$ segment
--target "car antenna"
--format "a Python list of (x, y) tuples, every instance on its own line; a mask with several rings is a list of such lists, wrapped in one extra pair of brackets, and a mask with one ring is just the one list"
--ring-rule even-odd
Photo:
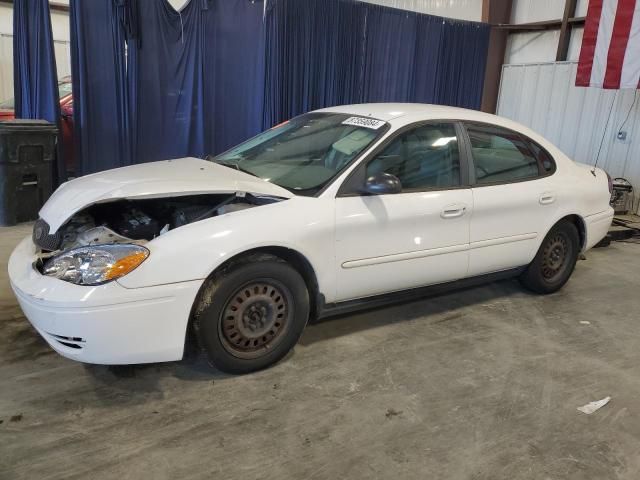
[(596, 169), (604, 140), (608, 127), (612, 112), (618, 92), (616, 89), (614, 96), (612, 100), (607, 119), (602, 136), (597, 154), (595, 162), (591, 171), (592, 175), (596, 178)]

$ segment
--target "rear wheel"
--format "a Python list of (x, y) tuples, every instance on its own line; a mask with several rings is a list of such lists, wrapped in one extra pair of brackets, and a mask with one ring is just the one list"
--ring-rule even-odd
[(296, 270), (284, 261), (269, 255), (250, 257), (233, 267), (215, 276), (203, 290), (194, 325), (199, 342), (208, 355), (212, 363), (221, 370), (231, 373), (246, 373), (264, 368), (280, 360), (294, 347), (306, 324), (309, 314), (309, 297), (304, 280)]
[(556, 292), (567, 282), (573, 271), (579, 255), (579, 235), (577, 229), (573, 223), (566, 221), (561, 221), (552, 228), (543, 241), (534, 259), (520, 277), (521, 283), (527, 288), (535, 292), (545, 294)]

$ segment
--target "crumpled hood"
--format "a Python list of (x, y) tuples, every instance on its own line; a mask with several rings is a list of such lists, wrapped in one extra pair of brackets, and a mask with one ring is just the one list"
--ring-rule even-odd
[(274, 184), (234, 169), (196, 158), (187, 157), (182, 159), (160, 161), (123, 167), (89, 175), (67, 182), (59, 187), (40, 210), (39, 214), (49, 225), (52, 234), (75, 213), (93, 204), (122, 199), (138, 199), (201, 194), (242, 192), (290, 198), (294, 195), (287, 190)]

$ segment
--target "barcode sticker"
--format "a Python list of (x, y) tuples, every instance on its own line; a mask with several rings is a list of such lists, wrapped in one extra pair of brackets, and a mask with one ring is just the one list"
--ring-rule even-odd
[(379, 120), (371, 118), (361, 117), (350, 117), (342, 122), (342, 124), (347, 125), (351, 125), (361, 127), (368, 128), (376, 130), (383, 126), (386, 122)]

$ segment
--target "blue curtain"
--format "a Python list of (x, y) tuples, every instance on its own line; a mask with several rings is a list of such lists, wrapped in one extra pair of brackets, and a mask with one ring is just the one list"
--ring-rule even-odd
[(179, 13), (165, 0), (72, 0), (72, 64), (81, 172), (85, 173), (127, 164), (190, 155), (199, 157), (224, 150), (265, 128), (309, 110), (339, 104), (390, 101), (435, 103), (480, 108), (489, 33), (489, 25), (440, 18), (351, 0), (268, 0), (263, 16), (264, 2), (255, 0), (189, 0)]
[[(13, 39), (14, 86), (15, 112), (16, 118), (41, 119), (57, 124), (60, 129), (60, 113), (57, 74), (48, 0), (22, 0), (14, 2), (13, 15), (14, 34)], [(54, 183), (58, 183), (64, 179), (65, 173), (61, 144), (59, 141), (57, 159), (53, 174)]]
[(417, 13), (372, 5), (364, 5), (362, 9), (363, 18), (366, 22), (366, 34), (364, 38), (365, 66), (362, 78), (362, 92), (360, 102), (409, 102), (413, 100), (412, 87), (414, 80), (414, 67), (416, 51)]
[(14, 31), (13, 44), (15, 114), (17, 118), (42, 119), (52, 122), (57, 122), (60, 115), (57, 82), (57, 75), (48, 0), (22, 0), (14, 3), (13, 18)]
[(262, 131), (262, 110), (264, 86), (264, 42), (263, 3), (249, 0), (218, 0), (212, 3), (203, 16), (205, 37), (203, 47), (203, 71), (204, 146), (203, 153), (219, 153)]
[(448, 19), (443, 22), (443, 34), (441, 38), (438, 61), (436, 95), (437, 103), (475, 109), (480, 109), (489, 41), (490, 26), (484, 24), (452, 21)]
[(202, 17), (204, 8), (207, 4), (200, 1), (189, 1), (181, 12), (177, 12), (166, 0), (139, 0), (137, 4), (138, 12), (138, 35), (135, 41), (129, 43), (128, 58), (129, 82), (132, 104), (131, 113), (135, 123), (134, 132), (136, 161), (141, 162), (191, 155), (200, 155), (204, 154), (203, 55), (204, 37)]
[(123, 19), (126, 15), (124, 3), (113, 0), (90, 1), (82, 0), (70, 0), (70, 11), (72, 75), (74, 98), (74, 137), (76, 149), (77, 173), (85, 174), (133, 163), (132, 159), (131, 128), (128, 111), (127, 100), (125, 53), (125, 32)]
[(266, 55), (264, 128), (311, 109), (346, 103), (381, 102), (415, 102), (444, 104), (480, 109), (490, 25), (448, 19), (351, 0), (269, 0), (266, 15)]
[[(426, 15), (417, 15), (416, 26), (416, 42), (414, 62), (414, 79), (416, 79), (412, 84), (412, 100), (419, 103), (446, 103), (438, 96), (438, 79), (441, 73), (439, 65), (442, 60), (441, 56), (446, 57), (446, 51), (442, 49), (442, 43), (446, 21), (441, 17)], [(471, 108), (479, 108), (480, 102), (468, 105)], [(484, 73), (480, 79), (481, 91), (484, 78)]]
[(245, 0), (192, 0), (177, 12), (166, 0), (137, 0), (137, 39), (130, 43), (128, 62), (131, 108), (136, 142), (134, 148), (137, 161), (142, 162), (189, 155), (201, 157), (207, 154), (219, 152), (259, 131), (262, 104), (263, 64), (262, 3)]
[(364, 62), (363, 42), (365, 25), (362, 21), (362, 2), (343, 2), (320, 0), (268, 0), (265, 21), (266, 36), (265, 55), (266, 59), (264, 93), (265, 98), (263, 127), (267, 128), (303, 112), (331, 105), (357, 102), (361, 95), (361, 81)]

